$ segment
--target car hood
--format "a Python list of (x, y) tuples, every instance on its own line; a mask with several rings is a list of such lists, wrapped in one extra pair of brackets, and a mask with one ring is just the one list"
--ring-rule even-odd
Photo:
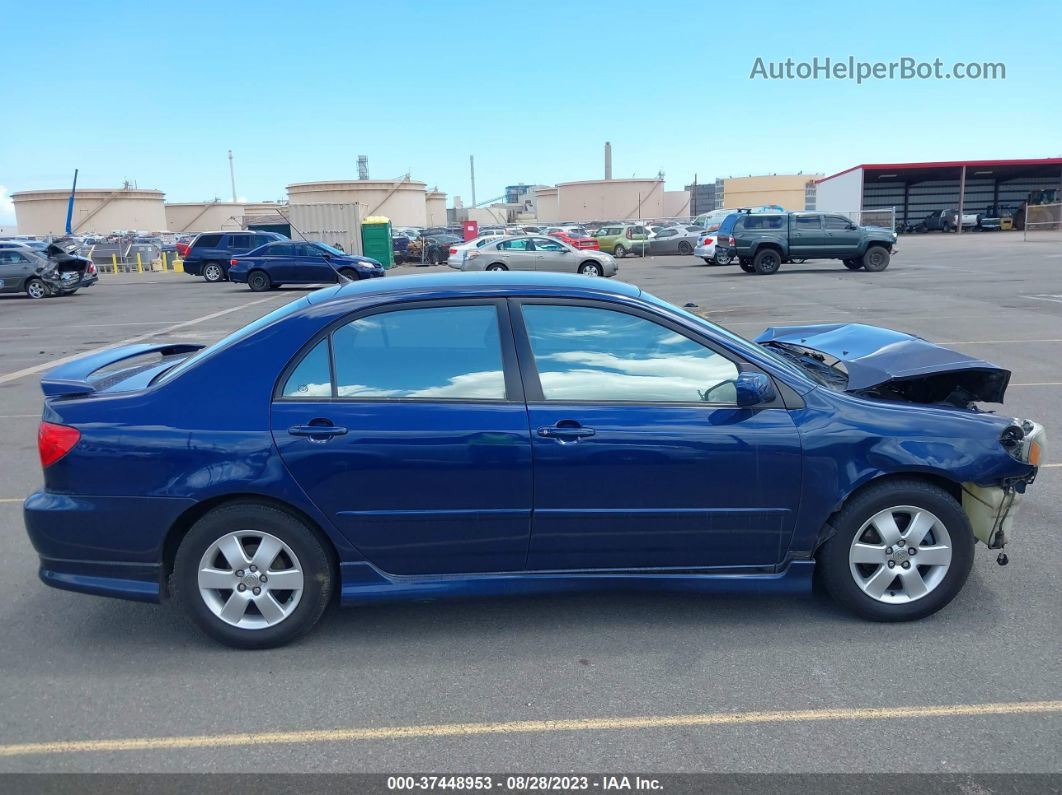
[(758, 344), (782, 343), (817, 352), (838, 360), (847, 372), (846, 391), (884, 397), (892, 397), (919, 402), (965, 405), (972, 401), (1002, 403), (1011, 372), (986, 361), (932, 343), (922, 338), (881, 327), (852, 323), (848, 324), (826, 324), (769, 328), (755, 339)]

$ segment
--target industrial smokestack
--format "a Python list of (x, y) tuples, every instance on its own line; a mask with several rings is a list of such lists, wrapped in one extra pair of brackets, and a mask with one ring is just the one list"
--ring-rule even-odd
[(606, 142), (604, 154), (605, 158), (605, 170), (604, 177), (607, 181), (612, 179), (612, 161), (611, 146), (610, 142)]

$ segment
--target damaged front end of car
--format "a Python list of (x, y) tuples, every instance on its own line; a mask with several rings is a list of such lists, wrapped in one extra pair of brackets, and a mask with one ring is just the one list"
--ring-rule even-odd
[[(1011, 375), (1010, 371), (984, 360), (952, 350), (912, 335), (864, 324), (851, 323), (769, 328), (756, 338), (757, 343), (801, 367), (823, 386), (866, 398), (984, 413), (977, 403), (1002, 403)], [(1034, 479), (1046, 453), (1046, 431), (1040, 423), (1024, 419), (1012, 419), (998, 436), (1001, 450), (1018, 464), (1023, 464), (1015, 474), (986, 483), (962, 482), (962, 504), (976, 538), (991, 549), (1002, 549), (1007, 542), (1014, 519), (1016, 502)], [(1002, 552), (997, 560), (1003, 566), (1008, 560)]]

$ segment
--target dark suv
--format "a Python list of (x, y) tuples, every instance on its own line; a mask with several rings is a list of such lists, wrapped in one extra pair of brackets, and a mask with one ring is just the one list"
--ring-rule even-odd
[(716, 260), (728, 262), (736, 257), (745, 272), (769, 275), (778, 271), (782, 263), (810, 259), (840, 259), (848, 269), (880, 272), (888, 266), (897, 238), (894, 230), (878, 227), (857, 225), (843, 215), (816, 212), (750, 213), (740, 212), (727, 216), (717, 232)]
[(191, 244), (184, 259), (184, 272), (193, 276), (202, 276), (207, 282), (217, 282), (227, 279), (231, 259), (237, 255), (246, 253), (270, 242), (288, 239), (274, 232), (248, 231), (219, 231), (200, 233)]

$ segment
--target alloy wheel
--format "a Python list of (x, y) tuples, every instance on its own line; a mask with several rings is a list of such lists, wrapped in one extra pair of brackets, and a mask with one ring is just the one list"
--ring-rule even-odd
[(952, 541), (947, 529), (936, 515), (927, 510), (913, 506), (896, 506), (880, 511), (868, 519), (854, 536), (849, 552), (849, 567), (857, 586), (868, 596), (876, 601), (891, 604), (906, 604), (922, 598), (939, 586), (947, 574), (952, 560)]
[(594, 264), (586, 264), (581, 269), (581, 274), (591, 277), (598, 277), (602, 275), (601, 266)]
[(263, 532), (245, 530), (227, 533), (209, 546), (200, 561), (197, 576), (200, 596), (209, 609), (224, 622), (238, 628), (255, 630), (276, 626), (288, 618), (298, 605), (304, 590), (303, 570), (293, 550), (277, 537)]
[(39, 299), (44, 298), (47, 294), (47, 290), (45, 286), (41, 281), (34, 279), (27, 284), (26, 290), (30, 298), (35, 299)]
[(204, 270), (204, 275), (207, 281), (214, 282), (219, 281), (223, 278), (223, 273), (219, 265), (213, 264), (208, 264)]

